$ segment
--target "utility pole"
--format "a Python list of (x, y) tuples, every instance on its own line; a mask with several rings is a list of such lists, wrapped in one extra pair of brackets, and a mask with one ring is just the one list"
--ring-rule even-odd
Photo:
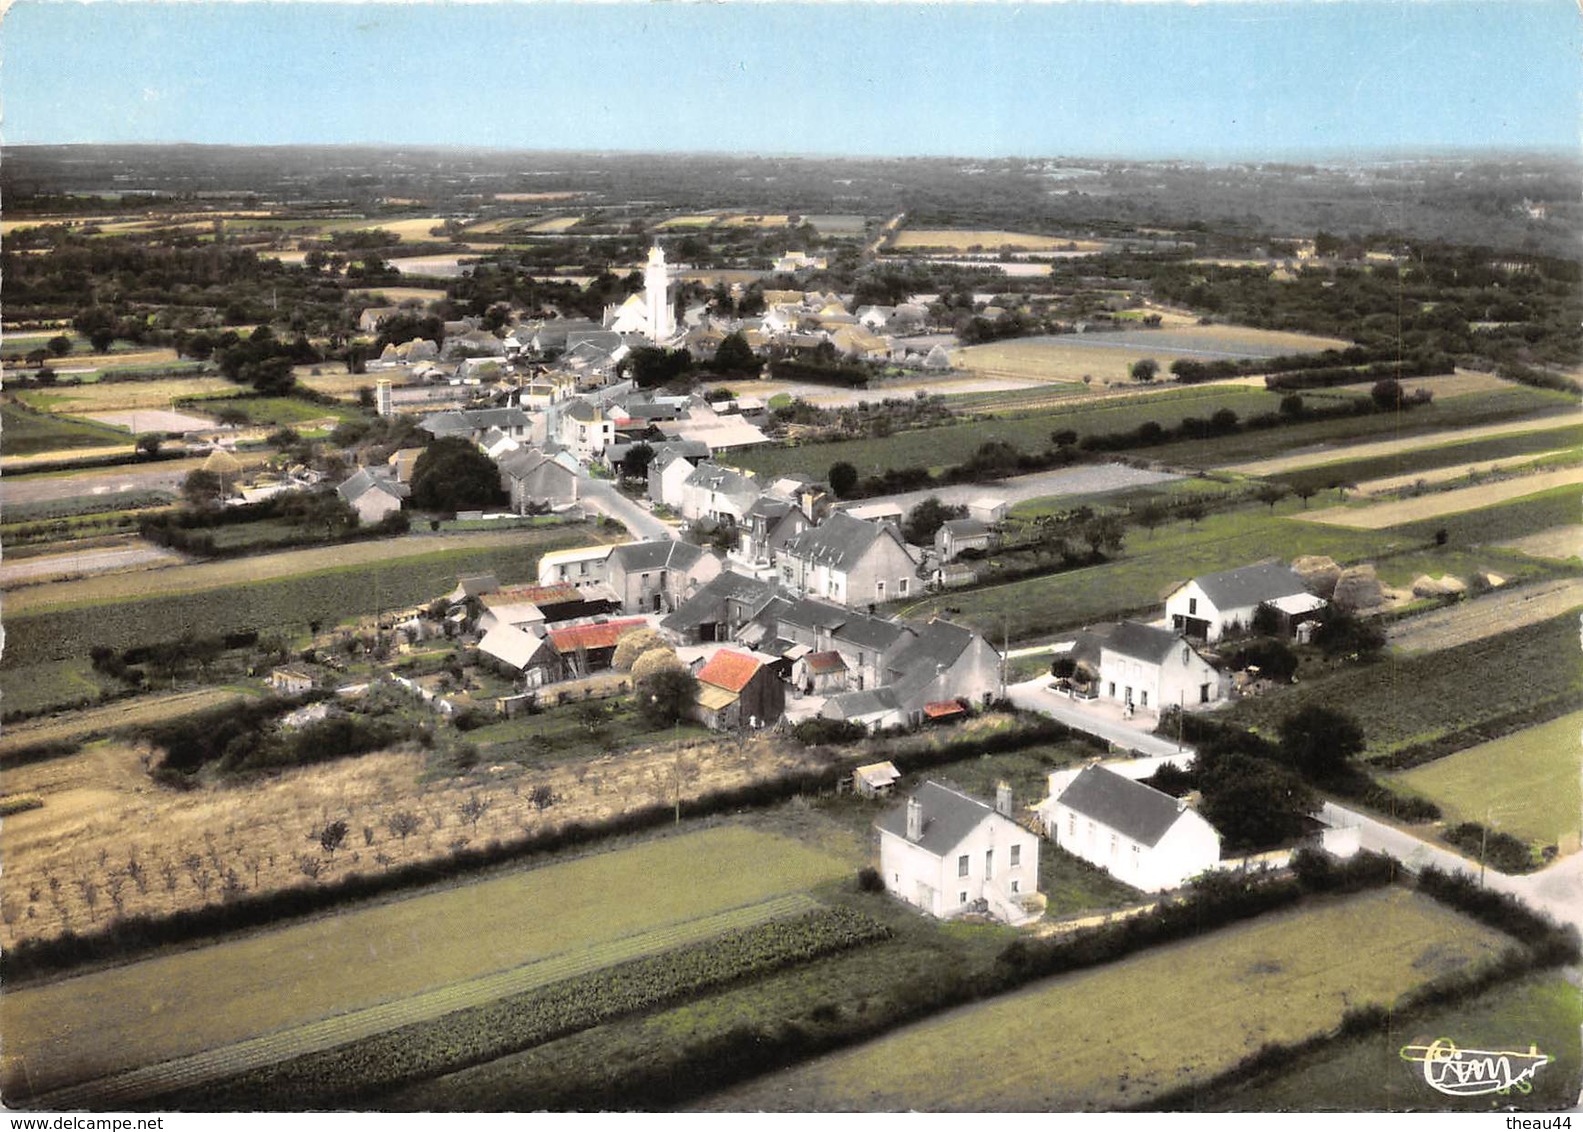
[(1491, 819), (1491, 811), (1487, 807), (1486, 814), (1486, 820), (1481, 827), (1480, 872), (1480, 887), (1483, 888), (1485, 884), (1485, 856), (1487, 845), (1488, 826)]

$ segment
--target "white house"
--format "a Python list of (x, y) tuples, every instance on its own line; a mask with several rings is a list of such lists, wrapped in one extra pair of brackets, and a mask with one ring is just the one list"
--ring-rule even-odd
[(1170, 625), (1182, 634), (1212, 642), (1219, 640), (1228, 631), (1250, 627), (1259, 605), (1294, 598), (1305, 598), (1314, 601), (1300, 576), (1283, 564), (1271, 562), (1252, 565), (1193, 578), (1170, 593), (1166, 599), (1165, 612)]
[(540, 586), (569, 584), (581, 589), (591, 586), (605, 586), (609, 575), (609, 559), (614, 547), (605, 545), (550, 551), (539, 558), (537, 579)]
[(1169, 705), (1185, 706), (1214, 703), (1225, 696), (1225, 677), (1177, 632), (1131, 622), (1122, 622), (1102, 641), (1100, 656), (1100, 694), (1103, 698), (1155, 712)]
[(1105, 870), (1119, 880), (1149, 893), (1177, 888), (1191, 878), (1214, 867), (1220, 858), (1220, 836), (1204, 818), (1172, 796), (1097, 765), (1078, 770), (1056, 771), (1050, 777), (1051, 796), (1037, 807), (1048, 836), (1066, 851)]
[(783, 584), (791, 589), (844, 604), (882, 603), (913, 596), (917, 583), (918, 562), (894, 525), (864, 521), (844, 512), (833, 512), (818, 526), (806, 530), (788, 540), (776, 553), (776, 566)]
[(1016, 925), (1035, 919), (1042, 913), (1044, 900), (1038, 893), (1039, 839), (1011, 819), (1011, 788), (1000, 785), (995, 807), (931, 780), (900, 805), (875, 822), (880, 841), (880, 871), (888, 892), (936, 917), (945, 918), (977, 911)]
[(575, 400), (564, 406), (561, 411), (557, 436), (560, 443), (573, 452), (580, 461), (588, 462), (598, 458), (615, 439), (615, 420), (605, 415), (598, 406), (584, 400)]

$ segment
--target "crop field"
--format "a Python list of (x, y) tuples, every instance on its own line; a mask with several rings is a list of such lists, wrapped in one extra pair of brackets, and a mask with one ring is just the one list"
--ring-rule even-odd
[(425, 276), (447, 278), (459, 275), (463, 264), (473, 262), (476, 257), (462, 256), (451, 254), (431, 254), (429, 255), (412, 255), (389, 259), (390, 265), (404, 275)]
[(582, 216), (566, 216), (541, 220), (526, 227), (524, 231), (528, 233), (560, 233), (565, 232), (577, 226), (582, 220)]
[(1129, 527), (1123, 555), (1110, 563), (966, 591), (943, 593), (905, 608), (909, 616), (928, 617), (932, 612), (953, 618), (999, 641), (1004, 623), (1012, 642), (1028, 640), (1060, 630), (1137, 612), (1158, 612), (1169, 588), (1192, 577), (1272, 557), (1289, 560), (1304, 554), (1326, 554), (1341, 562), (1367, 561), (1394, 541), (1376, 533), (1317, 527), (1293, 521), (1289, 515), (1261, 510), (1212, 514), (1195, 525), (1184, 523), (1166, 524), (1152, 533)]
[(369, 305), (382, 305), (397, 304), (408, 301), (435, 302), (443, 300), (446, 296), (444, 289), (383, 285), (374, 290), (354, 293), (358, 297), (367, 301)]
[(1097, 241), (995, 230), (955, 230), (904, 228), (895, 234), (889, 246), (890, 251), (940, 250), (949, 252), (990, 251), (1007, 250), (1037, 252), (1068, 250), (1091, 252), (1103, 251), (1107, 245)]
[(1314, 511), (1302, 517), (1309, 522), (1360, 529), (1377, 530), (1483, 508), (1549, 491), (1553, 489), (1583, 484), (1583, 467), (1569, 467), (1563, 469), (1536, 473), (1476, 486), (1460, 488), (1397, 500), (1352, 507), (1343, 506)]
[(1506, 589), (1469, 601), (1465, 601), (1391, 624), (1387, 631), (1387, 642), (1404, 651), (1432, 651), (1448, 648), (1553, 618), (1572, 609), (1583, 607), (1583, 578), (1547, 581)]
[(1450, 545), (1500, 546), (1510, 541), (1569, 525), (1575, 528), (1579, 519), (1579, 492), (1573, 487), (1562, 487), (1498, 504), (1406, 524), (1394, 529), (1394, 534), (1412, 540), (1430, 540), (1441, 530), (1446, 530)]
[(1583, 555), (1583, 526), (1572, 524), (1564, 526), (1550, 528), (1528, 535), (1519, 537), (1500, 545), (1506, 548), (1516, 550), (1535, 557), (1559, 560), (1576, 559)]
[(191, 368), (203, 368), (205, 364), (195, 361), (183, 362), (172, 348), (138, 348), (102, 354), (73, 354), (52, 364), (58, 375), (65, 376), (103, 371), (107, 372), (145, 368), (185, 366)]
[(1263, 390), (1199, 388), (1171, 389), (1156, 395), (1114, 402), (1078, 403), (1018, 415), (897, 433), (878, 439), (864, 439), (786, 448), (759, 448), (732, 455), (731, 462), (747, 468), (779, 475), (799, 471), (822, 475), (836, 461), (849, 461), (864, 475), (892, 468), (919, 467), (941, 468), (967, 460), (986, 440), (1006, 440), (1028, 453), (1050, 448), (1050, 436), (1053, 431), (1072, 430), (1082, 435), (1130, 430), (1149, 420), (1171, 428), (1187, 417), (1208, 417), (1221, 408), (1229, 408), (1243, 416), (1275, 410), (1279, 398)]
[(159, 408), (140, 409), (93, 413), (88, 415), (90, 420), (116, 428), (123, 429), (134, 435), (146, 432), (179, 433), (202, 430), (214, 427), (216, 422), (211, 419)]
[[(1475, 461), (1487, 450), (1493, 455), (1509, 454), (1506, 450), (1480, 449), (1480, 454), (1464, 456), (1461, 451), (1476, 441), (1532, 433), (1544, 435), (1544, 440), (1535, 442), (1546, 448), (1560, 446), (1558, 440), (1570, 438), (1578, 424), (1553, 411), (1543, 416), (1438, 431), (1422, 432), (1395, 438), (1311, 449), (1269, 458), (1229, 465), (1220, 470), (1253, 476), (1270, 477), (1306, 468), (1335, 465), (1338, 472), (1345, 472), (1348, 479), (1366, 478), (1383, 473), (1364, 467), (1363, 462), (1403, 454), (1458, 449), (1448, 462)], [(1416, 420), (1423, 410), (1413, 410), (1408, 419)], [(1444, 408), (1446, 403), (1441, 402), (1429, 407), (1432, 411)]]
[(404, 538), (274, 554), (233, 561), (175, 567), (131, 576), (109, 575), (26, 589), (7, 596), (7, 643), (1, 670), (84, 656), (94, 644), (120, 649), (179, 637), (184, 633), (212, 635), (266, 627), (297, 627), (317, 619), (326, 625), (427, 602), (453, 588), (457, 574), (492, 572), (506, 585), (531, 578), (538, 552), (585, 543), (587, 533), (511, 532)]
[(1462, 822), (1481, 822), (1535, 844), (1562, 846), (1566, 852), (1577, 850), (1583, 816), (1583, 793), (1580, 789), (1579, 763), (1583, 752), (1583, 710), (1460, 751), (1388, 778), (1392, 782), (1441, 805), (1447, 826)]
[[(1428, 389), (1437, 399), (1472, 393), (1484, 392), (1511, 387), (1511, 383), (1488, 372), (1457, 369), (1451, 374), (1433, 375), (1403, 379), (1402, 384), (1407, 390)], [(1333, 388), (1367, 395), (1372, 391), (1373, 381)]]
[(810, 224), (824, 236), (836, 238), (862, 236), (865, 230), (866, 221), (864, 216), (849, 214), (827, 214), (803, 216), (804, 222)]
[[(44, 743), (81, 740), (115, 732), (135, 733), (136, 729), (208, 709), (240, 698), (245, 694), (233, 688), (212, 687), (190, 691), (142, 696), (76, 712), (64, 717), (29, 721), (7, 726), (0, 738), (0, 763), (16, 750)], [(24, 782), (28, 791), (38, 790), (38, 784), (28, 779), (26, 771), (8, 769), (8, 790), (21, 789)]]
[(318, 404), (290, 397), (220, 397), (205, 399), (189, 404), (193, 410), (213, 415), (230, 408), (245, 413), (252, 424), (269, 426), (298, 425), (307, 422), (330, 420), (343, 420), (362, 415), (363, 411), (354, 407)]
[(1230, 359), (1257, 358), (1344, 348), (1347, 344), (1341, 340), (1243, 327), (1190, 325), (1159, 329), (1130, 329), (1126, 331), (1024, 338), (967, 347), (954, 352), (954, 365), (965, 370), (1054, 381), (1079, 381), (1087, 374), (1096, 382), (1129, 382), (1132, 362), (1148, 357), (1157, 360), (1164, 371), (1176, 359)]
[(656, 227), (661, 230), (672, 229), (696, 229), (710, 227), (720, 219), (720, 214), (703, 213), (682, 215), (669, 218), (659, 223)]
[(837, 1053), (712, 1097), (708, 1107), (719, 1110), (934, 1111), (1093, 1111), (1143, 1103), (1155, 1095), (1210, 1077), (1268, 1042), (1290, 1042), (1337, 1027), (1345, 1011), (1370, 1003), (1389, 1003), (1433, 977), (1496, 957), (1506, 947), (1503, 937), (1416, 894), (1393, 888), (1269, 917), (1133, 956), (1095, 970), (1056, 979), (920, 1023), (852, 1050)]
[(130, 445), (132, 437), (124, 431), (91, 422), (71, 420), (24, 410), (10, 404), (0, 404), (0, 430), (7, 455), (35, 455), (47, 452), (96, 448), (115, 444), (124, 448)]
[(1267, 1080), (1214, 1097), (1203, 1106), (1204, 1111), (1267, 1112), (1307, 1111), (1420, 1112), (1430, 1111), (1488, 1113), (1490, 1097), (1453, 1098), (1434, 1090), (1423, 1081), (1422, 1065), (1401, 1060), (1400, 1051), (1405, 1045), (1423, 1045), (1448, 1036), (1461, 1048), (1526, 1052), (1532, 1045), (1555, 1059), (1536, 1073), (1531, 1094), (1515, 1092), (1499, 1099), (1501, 1109), (1539, 1114), (1567, 1111), (1575, 1104), (1583, 1079), (1578, 1032), (1583, 1028), (1583, 993), (1560, 972), (1544, 972), (1502, 985), (1476, 997), (1420, 1014), (1379, 1032), (1340, 1041)]
[(722, 826), (463, 884), (204, 947), (40, 986), (9, 989), (2, 1006), (9, 1059), (25, 1058), (34, 1091), (169, 1058), (601, 944), (807, 889), (846, 873), (848, 864), (786, 839), (736, 826)]
[(781, 214), (730, 212), (719, 216), (719, 226), (766, 229), (783, 228), (789, 226), (791, 219), (790, 214)]
[(0, 671), (0, 709), (7, 713), (31, 714), (39, 711), (58, 710), (97, 702), (102, 693), (119, 689), (120, 681), (100, 677), (92, 671), (89, 659), (84, 654), (70, 659), (21, 665)]
[(1353, 666), (1270, 694), (1237, 702), (1221, 715), (1273, 736), (1280, 719), (1306, 705), (1341, 706), (1359, 720), (1367, 740), (1366, 758), (1378, 758), (1403, 747), (1436, 739), (1509, 713), (1532, 708), (1562, 697), (1583, 697), (1583, 667), (1563, 658), (1575, 658), (1578, 645), (1578, 619), (1570, 614), (1435, 652), (1385, 657), (1373, 663)]

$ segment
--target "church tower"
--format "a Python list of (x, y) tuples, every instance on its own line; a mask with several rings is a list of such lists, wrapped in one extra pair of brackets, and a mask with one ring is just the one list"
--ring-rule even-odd
[(661, 344), (668, 341), (674, 335), (673, 316), (669, 293), (669, 276), (662, 250), (657, 244), (651, 247), (645, 273), (645, 303), (649, 336), (654, 343)]

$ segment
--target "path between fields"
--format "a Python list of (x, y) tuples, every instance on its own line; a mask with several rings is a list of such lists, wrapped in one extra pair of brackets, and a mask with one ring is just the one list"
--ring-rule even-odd
[(1357, 485), (1356, 490), (1360, 495), (1372, 496), (1386, 494), (1420, 484), (1434, 484), (1452, 481), (1478, 473), (1491, 473), (1540, 463), (1570, 454), (1572, 449), (1555, 449), (1547, 451), (1520, 455), (1502, 459), (1479, 461), (1369, 480)]
[(720, 934), (813, 910), (819, 904), (806, 894), (789, 895), (633, 935), (407, 997), (188, 1056), (59, 1089), (31, 1098), (29, 1107), (54, 1111), (115, 1109), (180, 1089), (188, 1089), (309, 1053), (325, 1050), (407, 1025), (431, 1021), (463, 1009), (483, 1005), (636, 958), (704, 941)]
[(7, 611), (14, 615), (41, 608), (205, 591), (241, 584), (298, 576), (343, 567), (372, 567), (376, 564), (448, 551), (525, 545), (524, 550), (532, 546), (521, 530), (440, 534), (414, 534), (395, 539), (347, 543), (336, 546), (277, 552), (232, 560), (170, 567), (123, 580), (114, 578), (84, 579), (22, 590), (7, 597)]
[(1583, 579), (1561, 579), (1501, 591), (1394, 623), (1387, 630), (1387, 643), (1408, 651), (1437, 651), (1555, 618), (1583, 604)]
[(1580, 422), (1573, 414), (1561, 413), (1478, 427), (1422, 433), (1393, 440), (1320, 448), (1279, 457), (1222, 466), (1218, 470), (1254, 476), (1265, 476), (1334, 463), (1364, 459), (1506, 435), (1564, 428)]
[(1333, 507), (1306, 513), (1296, 513), (1292, 517), (1303, 521), (1357, 529), (1376, 530), (1486, 507), (1561, 487), (1583, 484), (1583, 467), (1572, 467), (1555, 471), (1524, 476), (1483, 485), (1360, 507)]
[(183, 556), (167, 549), (144, 544), (139, 545), (33, 557), (0, 565), (0, 587), (11, 586), (21, 582), (71, 575), (88, 575), (136, 567), (178, 563), (185, 560)]

